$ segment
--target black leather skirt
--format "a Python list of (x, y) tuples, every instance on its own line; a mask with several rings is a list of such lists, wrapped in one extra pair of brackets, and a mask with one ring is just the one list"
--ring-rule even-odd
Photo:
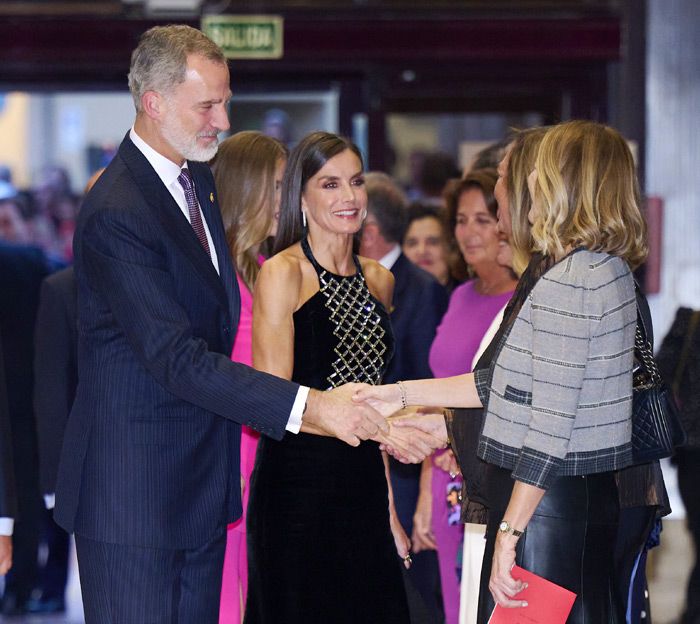
[[(614, 552), (619, 512), (618, 494), (613, 472), (592, 475), (558, 478), (542, 499), (516, 549), (516, 564), (576, 593), (577, 597), (567, 623), (575, 624), (618, 624), (620, 610), (616, 605)], [(491, 504), (486, 536), (487, 541), (481, 577), (478, 624), (486, 624), (494, 608), (495, 604), (488, 588), (491, 566), (498, 526), (504, 515), (514, 483), (509, 471), (490, 465), (487, 477), (488, 500)]]

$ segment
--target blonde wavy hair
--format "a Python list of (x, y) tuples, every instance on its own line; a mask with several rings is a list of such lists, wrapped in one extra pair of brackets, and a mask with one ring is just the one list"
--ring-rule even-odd
[(532, 200), (537, 210), (536, 218), (531, 230), (534, 250), (558, 258), (565, 254), (567, 247), (582, 246), (591, 251), (605, 252), (623, 258), (634, 269), (645, 260), (647, 253), (646, 224), (640, 209), (640, 196), (633, 158), (628, 146), (622, 136), (612, 128), (591, 121), (570, 121), (551, 127), (542, 138), (535, 162), (537, 177)]
[(287, 158), (288, 150), (281, 142), (256, 131), (242, 131), (222, 141), (212, 163), (212, 167), (228, 245), (238, 271), (247, 287), (252, 291), (259, 272), (258, 247), (267, 237), (272, 225), (275, 200), (275, 172), (278, 162)]
[(535, 127), (518, 132), (507, 151), (508, 161), (505, 183), (512, 229), (510, 240), (513, 257), (513, 269), (520, 276), (523, 272), (531, 259), (533, 244), (528, 216), (532, 203), (527, 182), (528, 175), (534, 168), (538, 148), (548, 128), (544, 127)]

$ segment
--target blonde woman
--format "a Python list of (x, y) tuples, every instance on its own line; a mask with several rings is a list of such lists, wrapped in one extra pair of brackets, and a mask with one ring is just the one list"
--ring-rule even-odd
[[(501, 244), (496, 260), (501, 266), (518, 267), (516, 272), (520, 277), (516, 291), (505, 308), (498, 313), (483, 338), (472, 363), (472, 370), (489, 368), (494, 358), (501, 339), (510, 329), (519, 311), (540, 275), (551, 265), (550, 259), (539, 254), (531, 255), (531, 226), (527, 218), (531, 203), (526, 179), (534, 167), (536, 152), (547, 128), (533, 128), (519, 132), (507, 148), (506, 154), (498, 166), (498, 177), (494, 191), (498, 206), (498, 228), (510, 244)], [(452, 448), (458, 460), (464, 479), (462, 507), (462, 520), (465, 524), (462, 576), (460, 592), (460, 624), (475, 624), (477, 617), (480, 579), (485, 546), (484, 538), (489, 504), (486, 494), (489, 465), (479, 459), (476, 453), (484, 412), (482, 408), (475, 408), (471, 414), (458, 413), (451, 424)]]
[[(592, 122), (574, 121), (550, 128), (541, 141), (534, 168), (529, 177), (533, 250), (552, 257), (555, 264), (536, 282), (498, 351), (492, 369), (446, 379), (405, 382), (394, 387), (364, 388), (356, 398), (372, 400), (386, 412), (399, 408), (403, 400), (410, 404), (443, 404), (469, 407), (488, 406), (477, 454), (493, 467), (487, 498), (490, 505), (478, 621), (486, 623), (496, 603), (509, 608), (528, 606), (517, 596), (524, 584), (510, 574), (514, 562), (578, 594), (568, 622), (618, 622), (613, 587), (613, 556), (619, 506), (613, 471), (631, 465), (632, 370), (636, 319), (635, 289), (631, 272), (646, 257), (646, 228), (641, 214), (633, 159), (625, 141), (614, 129)], [(445, 422), (432, 416), (424, 426), (446, 436)]]
[[(229, 248), (235, 263), (237, 280), (241, 296), (241, 307), (238, 327), (231, 359), (252, 366), (252, 293), (263, 259), (260, 248), (267, 237), (276, 235), (279, 213), (281, 184), (287, 157), (287, 149), (280, 141), (257, 132), (246, 131), (235, 134), (222, 142), (212, 166)], [(260, 433), (243, 425), (241, 437), (241, 486), (243, 490), (243, 516), (228, 527), (220, 607), (220, 624), (241, 624), (243, 617), (247, 587), (246, 511), (249, 492), (249, 480), (253, 467)]]

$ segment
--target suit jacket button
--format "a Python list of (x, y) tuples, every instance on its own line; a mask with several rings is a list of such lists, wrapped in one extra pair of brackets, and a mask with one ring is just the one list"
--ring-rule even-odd
[(229, 334), (230, 332), (230, 328), (228, 326), (224, 326), (223, 329), (223, 330), (225, 334)]

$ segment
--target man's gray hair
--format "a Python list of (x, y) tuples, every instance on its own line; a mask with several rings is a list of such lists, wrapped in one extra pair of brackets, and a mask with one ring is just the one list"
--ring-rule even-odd
[(382, 172), (368, 172), (365, 176), (365, 181), (368, 200), (368, 210), (374, 217), (378, 224), (380, 232), (387, 242), (394, 243), (402, 243), (405, 232), (407, 216), (407, 199), (403, 191), (393, 178)]
[(138, 45), (132, 54), (128, 82), (137, 112), (141, 111), (141, 99), (144, 93), (150, 90), (162, 93), (167, 93), (180, 83), (184, 82), (187, 66), (188, 55), (198, 55), (215, 62), (226, 64), (226, 59), (221, 49), (201, 31), (186, 25), (154, 26), (141, 36)]

